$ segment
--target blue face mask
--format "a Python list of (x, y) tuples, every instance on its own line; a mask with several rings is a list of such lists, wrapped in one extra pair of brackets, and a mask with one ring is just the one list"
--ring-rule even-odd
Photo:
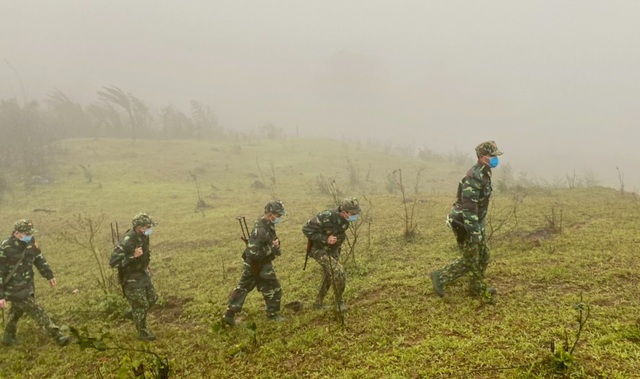
[(348, 221), (350, 222), (354, 222), (358, 219), (358, 215), (357, 214), (355, 215), (351, 215), (348, 217)]
[(149, 228), (145, 230), (144, 233), (145, 236), (150, 236), (152, 234), (153, 230), (152, 228)]
[(31, 241), (33, 237), (32, 235), (26, 235), (22, 237), (21, 240), (22, 241), (27, 243)]
[(276, 225), (280, 223), (282, 218), (283, 217), (277, 217), (273, 222), (274, 225)]
[(490, 168), (494, 168), (498, 166), (499, 162), (499, 158), (496, 156), (492, 156), (489, 161), (489, 166)]

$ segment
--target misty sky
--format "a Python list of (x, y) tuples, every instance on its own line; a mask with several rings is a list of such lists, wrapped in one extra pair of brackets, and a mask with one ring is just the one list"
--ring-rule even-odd
[(340, 139), (356, 138), (424, 146), (437, 152), (470, 151), (482, 140), (494, 139), (505, 153), (502, 161), (542, 177), (560, 177), (573, 172), (594, 175), (605, 185), (618, 187), (617, 166), (624, 172), (627, 190), (640, 190), (640, 47), (640, 0), (515, 1), (295, 0), (178, 1), (90, 0), (59, 1), (1, 0), (0, 9), (0, 99), (42, 99), (55, 87), (83, 106), (97, 100), (96, 90), (110, 83), (136, 95), (156, 110), (171, 103), (188, 112), (191, 98), (212, 106), (225, 130), (256, 129), (270, 121), (293, 135), (297, 127), (302, 136), (324, 135)]

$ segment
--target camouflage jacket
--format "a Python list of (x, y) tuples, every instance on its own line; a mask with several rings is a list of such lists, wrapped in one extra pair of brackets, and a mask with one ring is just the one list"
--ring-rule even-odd
[[(115, 248), (111, 256), (109, 263), (110, 267), (119, 269), (122, 276), (123, 285), (130, 285), (135, 286), (140, 285), (144, 285), (149, 279), (148, 267), (150, 262), (150, 256), (149, 237), (141, 234), (136, 233), (133, 229), (129, 229), (120, 242)], [(139, 257), (134, 257), (135, 248), (142, 247), (142, 255)]]
[(465, 176), (461, 180), (458, 186), (456, 202), (453, 205), (451, 215), (454, 219), (464, 223), (464, 227), (471, 236), (477, 238), (483, 231), (492, 191), (491, 178), (492, 172), (489, 167), (481, 164), (476, 164), (469, 169)]
[(276, 248), (273, 247), (273, 241), (278, 239), (274, 224), (262, 216), (257, 219), (253, 228), (249, 236), (247, 246), (243, 254), (243, 259), (249, 263), (256, 264), (262, 264), (270, 262), (282, 253), (280, 247)]
[[(323, 211), (312, 218), (305, 223), (302, 229), (303, 234), (312, 242), (311, 250), (339, 251), (340, 247), (346, 238), (346, 231), (349, 227), (349, 221), (340, 216), (340, 212), (338, 208), (334, 208), (336, 209)], [(327, 244), (327, 238), (332, 235), (337, 236), (337, 241), (334, 245)]]
[[(54, 274), (40, 250), (37, 246), (35, 238), (27, 243), (16, 238), (12, 235), (0, 245), (0, 299), (17, 300), (24, 299), (35, 293), (33, 265), (37, 268), (40, 274), (48, 280), (54, 278)], [(8, 281), (5, 281), (7, 276), (11, 273), (19, 262), (14, 274)], [(19, 261), (24, 253), (24, 257), (21, 262)]]

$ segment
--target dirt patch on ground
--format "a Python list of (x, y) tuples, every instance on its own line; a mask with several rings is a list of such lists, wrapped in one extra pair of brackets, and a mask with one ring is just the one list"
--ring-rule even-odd
[(513, 240), (518, 239), (526, 241), (534, 247), (539, 247), (543, 241), (552, 240), (557, 232), (553, 229), (548, 227), (543, 227), (530, 232), (514, 232), (509, 234), (506, 239), (510, 239)]
[(160, 306), (153, 307), (150, 311), (151, 315), (152, 313), (158, 321), (166, 322), (168, 323), (173, 322), (180, 318), (184, 310), (185, 305), (194, 299), (190, 297), (186, 298), (181, 298), (174, 296), (170, 296), (165, 299), (165, 302)]

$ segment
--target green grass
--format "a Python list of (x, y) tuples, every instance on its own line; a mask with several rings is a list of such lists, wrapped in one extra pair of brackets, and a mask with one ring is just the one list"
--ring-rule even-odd
[[(428, 273), (458, 257), (453, 236), (443, 223), (465, 169), (444, 161), (425, 162), (362, 145), (298, 139), (257, 141), (249, 139), (203, 141), (66, 140), (59, 144), (52, 162), (53, 184), (26, 187), (16, 178), (1, 204), (0, 225), (7, 237), (15, 220), (27, 217), (34, 221), (40, 246), (55, 272), (59, 285), (51, 290), (40, 277), (36, 281), (38, 301), (62, 324), (87, 329), (95, 335), (106, 329), (113, 335), (109, 345), (149, 349), (172, 360), (172, 378), (420, 378), (424, 377), (461, 378), (637, 377), (640, 367), (640, 298), (637, 293), (640, 214), (636, 197), (605, 188), (573, 189), (525, 189), (525, 199), (517, 208), (517, 215), (492, 236), (488, 281), (501, 291), (496, 305), (483, 307), (467, 296), (465, 279), (449, 287), (443, 300), (433, 293)], [(97, 266), (91, 253), (63, 237), (78, 214), (104, 219), (97, 243), (106, 261), (111, 249), (109, 222), (117, 220), (122, 234), (139, 211), (149, 211), (159, 223), (151, 238), (155, 284), (163, 302), (149, 317), (149, 323), (159, 340), (149, 344), (138, 343), (132, 324), (106, 312), (107, 306), (126, 307), (118, 292), (106, 299), (97, 284)], [(303, 272), (305, 240), (300, 228), (309, 217), (331, 204), (331, 195), (320, 193), (318, 176), (334, 180), (344, 194), (365, 198), (371, 225), (362, 228), (354, 259), (346, 262), (348, 311), (342, 325), (332, 312), (311, 310), (319, 281), (320, 270), (312, 259)], [(282, 311), (287, 323), (268, 323), (264, 316), (264, 303), (258, 292), (250, 293), (241, 316), (245, 321), (233, 330), (219, 324), (229, 294), (239, 278), (243, 245), (236, 216), (245, 215), (250, 225), (274, 194), (284, 202), (288, 215), (278, 229), (284, 252), (274, 263), (284, 291), (283, 302), (300, 301), (305, 305), (301, 312)], [(116, 377), (124, 352), (81, 350), (77, 344), (60, 349), (27, 318), (19, 324), (20, 346), (1, 348), (0, 378), (81, 378)], [(572, 340), (577, 324), (573, 304), (579, 302), (581, 293), (592, 313), (574, 353), (574, 365), (558, 373), (551, 364), (550, 341), (561, 345), (565, 329)], [(415, 213), (419, 235), (410, 243), (403, 238), (403, 209), (400, 193), (388, 193), (389, 174), (400, 167), (409, 197), (419, 202)], [(514, 207), (513, 193), (495, 192), (492, 224)], [(543, 234), (553, 210), (562, 217), (562, 233)], [(196, 186), (191, 174), (196, 174), (203, 199), (211, 208), (198, 211)], [(270, 184), (272, 166), (277, 184), (271, 188), (256, 190), (250, 187), (257, 180)], [(418, 193), (412, 191), (419, 167), (425, 167)], [(94, 179), (87, 183), (79, 164), (90, 167)], [(143, 354), (132, 354), (134, 359), (150, 360)], [(248, 325), (255, 324), (255, 341)], [(38, 207), (56, 212), (33, 212)]]

